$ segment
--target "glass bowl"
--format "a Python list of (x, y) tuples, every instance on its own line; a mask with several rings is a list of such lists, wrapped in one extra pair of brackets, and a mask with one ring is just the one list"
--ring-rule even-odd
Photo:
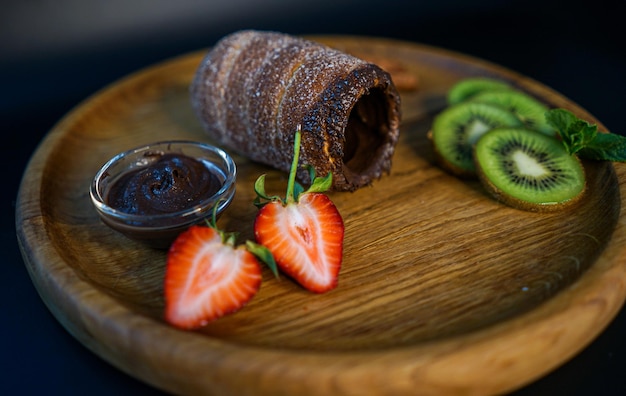
[[(216, 217), (224, 211), (232, 201), (235, 192), (236, 166), (230, 155), (221, 149), (204, 143), (185, 141), (165, 141), (147, 145), (117, 154), (101, 167), (93, 179), (90, 190), (91, 200), (102, 221), (111, 228), (129, 238), (156, 248), (168, 248), (180, 232), (213, 216), (213, 210), (216, 205)], [(137, 176), (129, 184), (134, 188), (125, 188), (123, 184), (138, 172), (142, 172), (142, 177)], [(179, 158), (183, 158), (192, 166), (187, 167), (180, 164)]]

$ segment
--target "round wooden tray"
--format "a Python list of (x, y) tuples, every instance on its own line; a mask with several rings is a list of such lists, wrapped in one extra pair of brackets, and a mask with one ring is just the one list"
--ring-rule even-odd
[[(419, 91), (402, 91), (403, 122), (391, 174), (354, 193), (330, 194), (346, 221), (345, 254), (338, 288), (322, 296), (306, 292), (288, 279), (275, 280), (267, 270), (260, 291), (246, 308), (193, 333), (173, 329), (162, 320), (165, 253), (131, 242), (100, 223), (88, 197), (89, 185), (98, 168), (117, 152), (166, 138), (208, 141), (190, 108), (188, 86), (204, 51), (179, 57), (133, 74), (89, 98), (58, 123), (41, 144), (27, 167), (19, 195), (17, 212), (18, 238), (27, 268), (44, 302), (69, 332), (98, 355), (129, 374), (162, 389), (176, 393), (329, 395), (334, 394), (479, 394), (507, 392), (536, 379), (573, 356), (599, 334), (620, 309), (626, 294), (626, 233), (622, 208), (626, 168), (623, 164), (585, 163), (589, 179), (589, 190), (579, 208), (552, 214), (535, 214), (506, 207), (487, 196), (479, 184), (454, 178), (437, 167), (426, 135), (434, 115), (445, 106), (444, 94), (457, 79), (478, 75), (503, 77), (554, 107), (566, 108), (603, 128), (591, 115), (554, 91), (516, 73), (468, 56), (410, 43), (363, 37), (312, 37), (314, 39), (362, 57), (389, 60), (404, 68), (404, 76), (419, 77)], [(279, 194), (284, 192), (286, 175), (235, 156), (239, 171), (236, 197), (218, 225), (228, 231), (241, 231), (240, 242), (252, 238), (254, 180), (263, 172)]]

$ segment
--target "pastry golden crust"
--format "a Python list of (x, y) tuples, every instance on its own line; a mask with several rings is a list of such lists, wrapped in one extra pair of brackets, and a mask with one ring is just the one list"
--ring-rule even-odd
[[(301, 163), (311, 164), (320, 176), (333, 172), (333, 189), (343, 191), (353, 191), (372, 182), (390, 170), (393, 152), (398, 139), (400, 119), (400, 97), (388, 73), (375, 65), (318, 43), (279, 33), (248, 30), (234, 33), (221, 39), (200, 64), (191, 87), (192, 104), (207, 133), (223, 145), (253, 160), (285, 171), (289, 170), (293, 153), (293, 137), (298, 124), (302, 129)], [(303, 170), (297, 175), (303, 183), (308, 183), (308, 173)]]

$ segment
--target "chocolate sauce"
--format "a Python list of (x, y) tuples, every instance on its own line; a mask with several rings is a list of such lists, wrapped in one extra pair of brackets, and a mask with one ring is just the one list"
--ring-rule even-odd
[[(154, 215), (178, 212), (193, 206), (217, 193), (222, 185), (215, 173), (201, 161), (182, 154), (170, 153), (166, 154), (153, 152), (145, 155), (152, 160), (149, 165), (131, 170), (114, 182), (108, 191), (106, 198), (108, 205), (118, 210), (129, 214), (144, 215)], [(159, 158), (155, 160), (151, 159), (155, 156)]]

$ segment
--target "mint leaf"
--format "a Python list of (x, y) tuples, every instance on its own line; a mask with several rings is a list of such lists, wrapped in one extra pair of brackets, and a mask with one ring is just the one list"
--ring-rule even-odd
[(602, 160), (618, 162), (626, 162), (626, 137), (621, 135), (606, 133), (598, 133), (597, 125), (589, 123), (577, 117), (572, 113), (564, 109), (551, 109), (546, 114), (546, 120), (556, 129), (560, 136), (565, 147), (569, 154), (577, 154), (579, 157), (594, 160)]
[(620, 135), (607, 133), (598, 133), (592, 141), (588, 145), (581, 149), (578, 153), (580, 157), (595, 160), (604, 160), (618, 162), (626, 162), (626, 137)]
[(572, 113), (564, 109), (552, 109), (547, 112), (545, 116), (548, 123), (552, 125), (556, 129), (560, 136), (565, 147), (569, 154), (574, 154), (586, 147), (595, 139), (598, 133), (596, 124), (591, 124), (577, 117)]

